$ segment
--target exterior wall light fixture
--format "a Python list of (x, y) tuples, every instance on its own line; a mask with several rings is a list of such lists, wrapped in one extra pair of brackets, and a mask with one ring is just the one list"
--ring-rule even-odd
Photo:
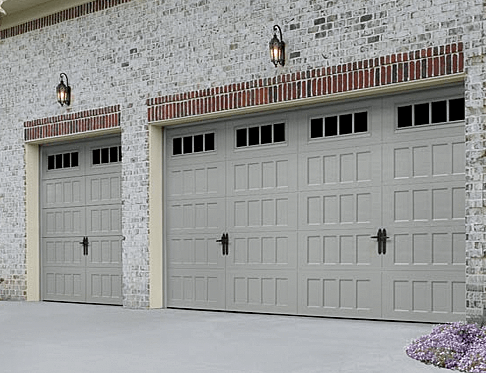
[[(71, 97), (71, 87), (69, 86), (68, 79), (67, 75), (65, 73), (61, 73), (60, 76), (61, 80), (56, 89), (57, 97), (57, 99), (60, 105), (63, 106), (65, 105), (68, 106), (70, 105)], [(66, 83), (65, 85), (63, 78), (63, 74), (66, 79)]]
[[(274, 35), (269, 44), (271, 62), (277, 67), (279, 63), (283, 67), (285, 63), (285, 44), (282, 39), (282, 33), (281, 28), (277, 25), (273, 26)], [(279, 32), (280, 40), (277, 36), (277, 30)]]

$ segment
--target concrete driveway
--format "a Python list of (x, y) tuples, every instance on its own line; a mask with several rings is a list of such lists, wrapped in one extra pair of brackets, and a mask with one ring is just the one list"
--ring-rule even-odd
[(129, 310), (118, 307), (54, 303), (0, 302), (0, 372), (11, 373), (23, 372), (34, 373), (160, 372), (175, 373), (318, 373), (325, 372), (380, 373), (385, 372), (402, 373), (438, 372), (439, 368), (422, 364), (407, 357), (403, 349), (409, 341), (431, 331), (432, 325), (423, 324), (300, 317), (177, 310)]

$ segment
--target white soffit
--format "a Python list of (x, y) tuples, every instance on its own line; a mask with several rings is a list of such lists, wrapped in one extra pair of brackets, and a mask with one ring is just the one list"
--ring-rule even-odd
[(0, 20), (0, 29), (4, 29), (46, 16), (81, 4), (90, 2), (86, 0), (5, 0), (1, 6), (7, 14), (2, 18)]

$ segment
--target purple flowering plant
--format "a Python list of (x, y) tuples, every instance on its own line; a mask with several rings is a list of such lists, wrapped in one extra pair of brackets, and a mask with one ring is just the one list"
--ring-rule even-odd
[(451, 369), (471, 373), (482, 373), (486, 372), (486, 327), (480, 327), (475, 324), (468, 324), (461, 322), (442, 324), (435, 327), (430, 334), (421, 337), (415, 340), (409, 345), (405, 349), (407, 355), (412, 358), (425, 363), (430, 364), (443, 368)]

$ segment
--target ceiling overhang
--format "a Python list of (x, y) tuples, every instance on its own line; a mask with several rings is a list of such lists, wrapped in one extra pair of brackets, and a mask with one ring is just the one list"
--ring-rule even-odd
[(86, 0), (4, 0), (3, 4), (1, 4), (1, 8), (3, 8), (7, 14), (0, 19), (0, 30), (14, 26), (58, 12), (67, 9), (74, 7), (78, 5), (90, 2)]

